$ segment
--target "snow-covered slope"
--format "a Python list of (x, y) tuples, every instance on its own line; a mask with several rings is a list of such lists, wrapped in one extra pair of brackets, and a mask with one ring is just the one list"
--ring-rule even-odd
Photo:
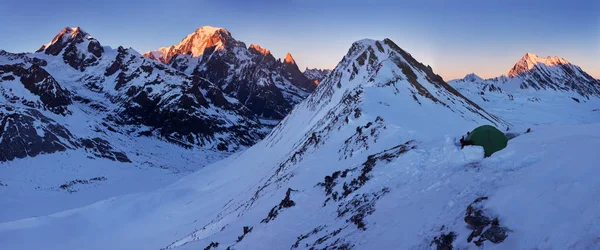
[(268, 131), (248, 108), (223, 92), (216, 85), (201, 77), (188, 75), (146, 58), (132, 49), (104, 47), (96, 39), (80, 28), (67, 27), (35, 53), (15, 54), (0, 50), (0, 181), (3, 185), (0, 193), (1, 221), (45, 215), (86, 205), (112, 196), (155, 189), (168, 184), (195, 170), (252, 145), (264, 137)]
[(600, 81), (591, 77), (579, 67), (562, 58), (554, 57), (541, 58), (528, 52), (524, 57), (515, 64), (506, 75), (488, 79), (483, 79), (474, 74), (469, 74), (462, 79), (453, 80), (448, 83), (463, 94), (489, 111), (510, 121), (513, 126), (523, 127), (534, 126), (541, 124), (574, 124), (596, 122), (600, 122), (600, 115), (594, 111), (600, 109)]
[[(44, 249), (159, 249), (166, 248), (189, 249), (298, 249), (428, 249), (450, 245), (458, 249), (478, 249), (481, 242), (484, 249), (541, 249), (598, 248), (596, 232), (600, 230), (600, 203), (590, 198), (600, 189), (595, 177), (599, 172), (592, 165), (599, 159), (595, 151), (600, 142), (594, 135), (599, 128), (598, 124), (538, 128), (511, 140), (507, 148), (483, 160), (483, 150), (478, 147), (459, 148), (455, 144), (456, 137), (480, 124), (506, 125), (502, 121), (465, 99), (428, 68), (390, 41), (362, 40), (353, 44), (349, 52), (310, 97), (293, 110), (264, 140), (244, 152), (208, 166), (172, 185), (157, 191), (111, 198), (91, 205), (47, 216), (0, 223), (0, 241), (5, 248)], [(31, 235), (44, 238), (38, 241), (25, 240)], [(481, 235), (468, 239), (479, 228)]]
[(227, 29), (204, 26), (194, 32), (175, 45), (144, 53), (146, 57), (167, 64), (173, 68), (192, 75), (205, 78), (219, 86), (223, 92), (231, 95), (261, 118), (280, 120), (291, 110), (293, 106), (302, 100), (315, 88), (314, 84), (301, 73), (292, 56), (288, 53), (283, 61), (275, 59), (270, 51), (257, 45), (246, 46), (246, 44), (233, 38)]

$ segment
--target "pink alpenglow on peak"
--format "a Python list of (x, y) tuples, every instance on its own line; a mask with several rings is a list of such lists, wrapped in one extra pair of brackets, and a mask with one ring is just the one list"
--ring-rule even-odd
[(537, 55), (528, 52), (514, 65), (508, 73), (508, 76), (512, 77), (531, 70), (538, 64), (542, 64), (550, 66), (569, 64), (569, 63), (566, 59), (555, 56), (549, 56), (545, 58), (538, 57)]
[(290, 53), (289, 52), (286, 54), (285, 61), (284, 59), (285, 63), (294, 64), (294, 65), (296, 64), (295, 61)]
[(42, 47), (35, 52), (40, 52), (44, 50), (52, 45), (56, 43), (60, 43), (61, 44), (69, 41), (70, 40), (74, 39), (78, 36), (85, 37), (90, 37), (89, 34), (84, 31), (79, 27), (75, 27), (66, 27), (59, 32), (49, 43), (42, 45)]
[(270, 52), (271, 51), (267, 49), (260, 46), (261, 45), (251, 44), (249, 47), (249, 49), (253, 49), (259, 52), (264, 55), (268, 55)]
[(245, 47), (245, 44), (237, 41), (232, 37), (230, 32), (226, 29), (209, 26), (204, 26), (197, 29), (192, 33), (188, 35), (177, 44), (167, 47), (162, 47), (157, 50), (144, 53), (143, 55), (147, 57), (167, 64), (176, 54), (189, 54), (193, 57), (199, 57), (203, 55), (206, 49), (213, 48), (216, 50), (221, 50), (233, 47)]

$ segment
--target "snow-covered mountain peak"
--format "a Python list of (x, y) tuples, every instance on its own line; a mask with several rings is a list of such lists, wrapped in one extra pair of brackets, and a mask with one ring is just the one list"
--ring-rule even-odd
[(591, 96), (600, 96), (600, 82), (588, 74), (579, 67), (562, 58), (555, 56), (550, 56), (543, 58), (531, 53), (526, 53), (511, 69), (508, 73), (506, 78), (491, 79), (496, 82), (511, 82), (511, 88), (517, 89), (550, 90), (564, 92), (575, 92), (580, 95), (587, 98)]
[[(403, 50), (390, 39), (380, 41), (369, 39), (363, 39), (352, 44), (348, 52), (334, 70), (325, 77), (317, 89), (304, 104), (313, 112), (327, 108), (334, 104), (339, 103), (354, 111), (360, 103), (366, 100), (373, 105), (368, 107), (382, 106), (371, 111), (373, 116), (377, 116), (389, 107), (403, 107), (403, 112), (393, 111), (401, 117), (411, 117), (413, 123), (427, 123), (427, 117), (421, 117), (421, 113), (438, 113), (448, 119), (461, 119), (483, 123), (503, 124), (497, 117), (491, 115), (447, 84), (441, 77), (433, 72), (432, 68), (417, 61), (410, 54)], [(361, 113), (367, 111), (359, 111), (358, 117)]]
[(60, 39), (62, 39), (62, 43), (69, 39), (74, 39), (78, 37), (86, 38), (90, 35), (78, 26), (75, 27), (66, 27), (59, 32), (55, 37), (48, 45), (52, 44), (56, 42)]
[(62, 50), (66, 46), (71, 43), (80, 43), (86, 40), (96, 40), (82, 29), (78, 27), (66, 27), (59, 32), (50, 42), (41, 46), (42, 47), (35, 52), (44, 52), (50, 55), (58, 55)]
[(214, 46), (218, 49), (222, 49), (230, 44), (235, 45), (239, 45), (231, 35), (229, 31), (223, 28), (218, 28), (210, 26), (204, 26), (199, 28), (193, 33), (187, 36), (177, 45), (175, 45), (176, 49), (185, 51), (187, 53), (191, 52), (192, 56), (196, 57), (202, 55), (205, 49)]
[(249, 47), (250, 50), (254, 50), (266, 56), (266, 55), (270, 54), (270, 50), (267, 49), (260, 46), (261, 45), (251, 44)]
[(169, 47), (162, 47), (155, 51), (150, 51), (143, 54), (145, 56), (151, 59), (157, 60), (165, 63), (169, 63), (171, 59), (177, 55), (190, 55), (193, 57), (199, 57), (203, 55), (208, 48), (212, 51), (228, 49), (232, 49), (236, 47), (245, 47), (246, 45), (242, 42), (236, 41), (227, 29), (208, 26), (204, 26), (197, 29), (192, 33), (183, 38), (179, 43)]
[(299, 70), (290, 54), (286, 62), (276, 59), (268, 49), (254, 44), (249, 47), (244, 43), (233, 38), (230, 32), (225, 29), (206, 26), (198, 29), (184, 38), (180, 43), (145, 53), (143, 56), (163, 63), (178, 71), (191, 75), (204, 78), (214, 83), (227, 94), (239, 100), (259, 117), (267, 119), (281, 119), (291, 110), (292, 106), (304, 99), (316, 86)]
[(469, 73), (471, 74), (467, 74), (463, 79), (464, 81), (469, 82), (476, 82), (481, 81), (484, 79), (480, 77), (474, 73)]
[(291, 54), (288, 52), (286, 55), (284, 62), (290, 64), (296, 65), (296, 63)]
[(203, 26), (201, 27), (200, 27), (193, 32), (196, 34), (208, 34), (208, 35), (223, 31), (223, 32), (230, 33), (225, 28), (210, 26)]
[(562, 65), (570, 64), (566, 59), (555, 56), (549, 56), (545, 58), (542, 58), (532, 53), (528, 52), (514, 65), (508, 73), (508, 76), (515, 76), (528, 71), (532, 70), (536, 65), (541, 64), (549, 66)]

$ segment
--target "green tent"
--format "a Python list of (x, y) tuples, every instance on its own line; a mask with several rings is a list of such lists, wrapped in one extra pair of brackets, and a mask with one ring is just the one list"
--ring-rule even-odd
[(492, 126), (488, 125), (484, 125), (474, 129), (467, 137), (466, 140), (472, 141), (474, 145), (478, 145), (484, 147), (485, 157), (489, 157), (494, 153), (505, 148), (507, 145), (508, 140), (504, 133)]

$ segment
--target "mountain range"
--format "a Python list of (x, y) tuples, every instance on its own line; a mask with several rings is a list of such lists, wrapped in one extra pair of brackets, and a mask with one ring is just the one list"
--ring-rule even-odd
[[(566, 60), (558, 57), (541, 58), (529, 52), (504, 75), (484, 80), (474, 74), (448, 82), (393, 41), (365, 39), (354, 42), (333, 70), (307, 69), (302, 73), (290, 53), (278, 60), (267, 49), (238, 41), (226, 29), (203, 26), (175, 45), (140, 54), (131, 48), (105, 46), (79, 27), (65, 29), (34, 53), (0, 52), (0, 197), (4, 212), (0, 214), (0, 249), (477, 249), (577, 249), (596, 248), (600, 203), (590, 198), (599, 189), (596, 149), (600, 141), (595, 135), (600, 127), (600, 82)], [(479, 125), (492, 125), (513, 134), (506, 148), (485, 159), (481, 146), (457, 147), (458, 138)]]
[(288, 53), (283, 61), (274, 57), (268, 49), (253, 44), (248, 47), (244, 43), (233, 38), (230, 32), (225, 29), (206, 26), (198, 29), (193, 33), (187, 36), (178, 44), (168, 47), (162, 47), (155, 51), (150, 51), (142, 54), (146, 57), (166, 64), (175, 69), (188, 74), (204, 78), (214, 83), (221, 88), (223, 92), (237, 99), (256, 115), (261, 118), (281, 120), (291, 110), (293, 106), (305, 98), (317, 85), (302, 74), (291, 54)]
[(469, 74), (464, 79), (453, 82), (471, 82), (479, 85), (483, 91), (496, 92), (502, 92), (503, 88), (515, 93), (517, 88), (520, 92), (543, 91), (552, 91), (564, 94), (568, 94), (589, 99), (592, 97), (600, 98), (600, 80), (594, 78), (588, 74), (579, 67), (570, 63), (563, 58), (549, 56), (546, 58), (541, 58), (532, 53), (526, 53), (505, 75), (485, 80), (474, 74)]
[(600, 96), (600, 80), (593, 78), (579, 67), (570, 63), (563, 58), (553, 57), (542, 58), (532, 53), (526, 53), (505, 75), (487, 79), (483, 79), (475, 74), (469, 74), (463, 78), (449, 81), (451, 85), (470, 99), (478, 103), (487, 110), (511, 121), (512, 125), (522, 127), (545, 124), (570, 124), (587, 123), (593, 120), (597, 116), (593, 112), (597, 107)]

